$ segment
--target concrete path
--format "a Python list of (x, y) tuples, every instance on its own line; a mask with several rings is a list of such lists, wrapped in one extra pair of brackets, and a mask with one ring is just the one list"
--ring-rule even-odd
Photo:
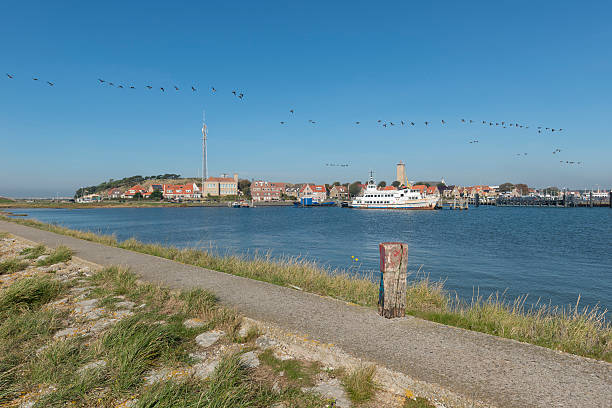
[(174, 262), (160, 258), (89, 242), (0, 220), (0, 229), (51, 247), (65, 245), (75, 250), (77, 256), (101, 265), (121, 265), (129, 267), (145, 279), (178, 288), (202, 287), (213, 291), (223, 304), (233, 306), (247, 316), (279, 325), (284, 329), (303, 334), (322, 342), (336, 344), (352, 355), (376, 362), (420, 380), (436, 384), (467, 397), (501, 407), (612, 407), (612, 364), (579, 357), (531, 345), (412, 318), (389, 320), (380, 317), (373, 310), (299, 291)]

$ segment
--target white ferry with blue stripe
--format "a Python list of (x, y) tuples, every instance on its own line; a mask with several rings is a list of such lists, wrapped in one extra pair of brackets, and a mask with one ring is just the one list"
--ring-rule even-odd
[(351, 203), (351, 208), (368, 209), (394, 209), (417, 210), (434, 210), (440, 198), (436, 195), (428, 195), (419, 191), (412, 190), (408, 187), (403, 187), (397, 190), (379, 190), (377, 187), (372, 175), (370, 175), (370, 178), (363, 194), (353, 199)]

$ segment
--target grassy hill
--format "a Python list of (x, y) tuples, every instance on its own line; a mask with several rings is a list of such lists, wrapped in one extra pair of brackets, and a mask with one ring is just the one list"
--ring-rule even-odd
[(97, 185), (80, 188), (75, 192), (75, 197), (85, 194), (100, 193), (113, 188), (117, 188), (125, 190), (137, 184), (139, 184), (146, 188), (153, 184), (162, 184), (166, 183), (179, 184), (185, 184), (199, 181), (199, 178), (181, 178), (179, 174), (159, 174), (161, 175), (143, 176), (139, 175), (123, 178), (118, 180), (110, 179)]

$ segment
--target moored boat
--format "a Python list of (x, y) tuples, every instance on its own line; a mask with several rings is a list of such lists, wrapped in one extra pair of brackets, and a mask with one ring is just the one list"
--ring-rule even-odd
[(414, 191), (409, 188), (405, 188), (390, 191), (386, 190), (378, 190), (371, 173), (367, 186), (363, 195), (357, 197), (352, 200), (350, 205), (352, 208), (369, 209), (394, 209), (417, 210), (431, 210), (435, 209), (440, 197), (434, 195), (427, 195), (418, 191)]

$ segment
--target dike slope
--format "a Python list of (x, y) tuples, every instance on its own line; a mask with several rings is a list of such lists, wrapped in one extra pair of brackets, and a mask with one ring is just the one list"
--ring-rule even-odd
[(320, 342), (335, 344), (350, 354), (396, 370), (418, 380), (438, 385), (471, 399), (482, 401), (487, 405), (505, 407), (612, 407), (612, 364), (572, 355), (514, 341), (412, 318), (389, 320), (379, 317), (374, 310), (283, 287), (183, 264), (152, 256), (106, 246), (0, 220), (0, 229), (50, 247), (65, 245), (75, 250), (79, 257), (101, 265), (124, 265), (147, 280), (178, 288), (202, 287), (215, 292), (222, 304), (235, 307), (245, 315), (254, 319), (270, 322), (286, 330), (300, 333)]

